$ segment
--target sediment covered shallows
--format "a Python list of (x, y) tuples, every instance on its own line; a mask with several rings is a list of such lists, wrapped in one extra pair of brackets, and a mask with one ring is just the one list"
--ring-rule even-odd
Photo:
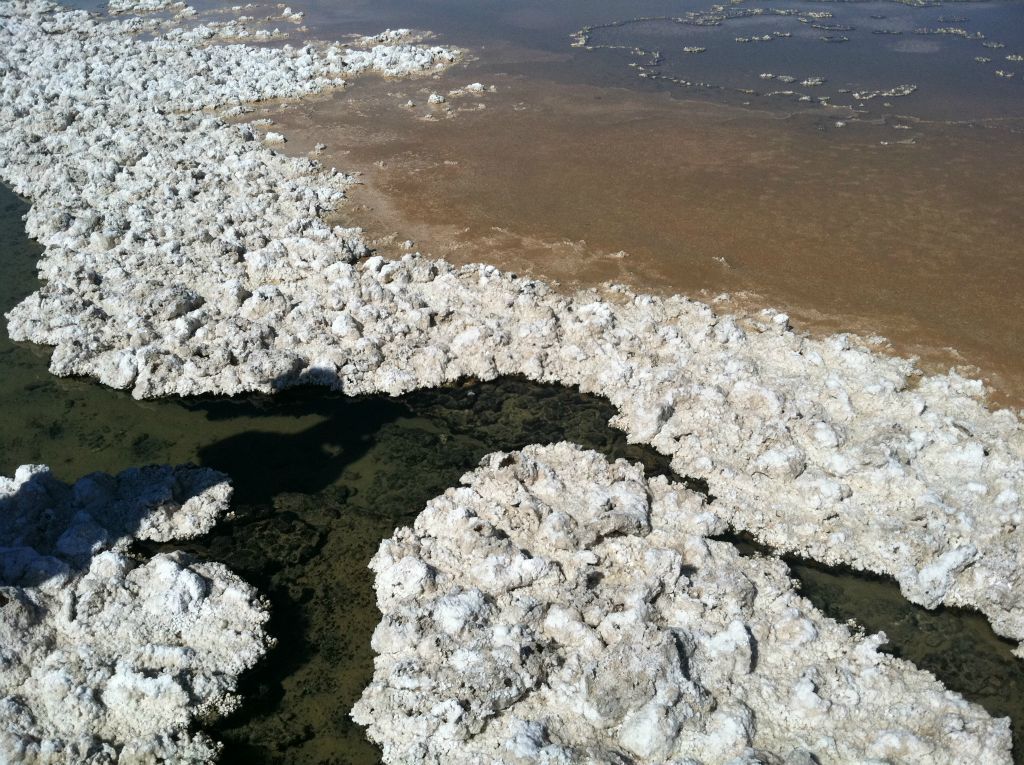
[(0, 762), (74, 765), (137, 762), (212, 762), (219, 747), (206, 735), (195, 732), (196, 722), (235, 709), (237, 677), (261, 657), (271, 642), (263, 629), (269, 615), (253, 589), (218, 563), (198, 562), (180, 554), (158, 554), (144, 562), (128, 552), (133, 539), (163, 542), (195, 537), (207, 532), (227, 509), (231, 492), (224, 474), (192, 467), (131, 469), (116, 476), (92, 474), (69, 486), (56, 481), (43, 466), (22, 466), (13, 478), (0, 478)]
[(187, 37), (141, 41), (123, 23), (102, 23), (43, 2), (15, 1), (0, 6), (0, 173), (34, 203), (27, 230), (47, 247), (39, 267), (44, 286), (7, 315), (13, 338), (55, 346), (50, 369), (59, 375), (86, 374), (140, 397), (275, 389), (308, 381), (354, 393), (383, 391), (394, 394), (461, 378), (519, 374), (603, 394), (620, 410), (616, 425), (673, 458), (678, 473), (706, 477), (722, 518), (779, 550), (892, 575), (915, 603), (971, 606), (984, 612), (1000, 634), (1024, 640), (1024, 432), (1014, 412), (986, 410), (982, 385), (952, 374), (916, 380), (913, 362), (884, 356), (853, 337), (815, 339), (793, 332), (781, 313), (745, 324), (681, 297), (658, 298), (615, 287), (569, 295), (485, 266), (460, 268), (410, 255), (398, 263), (368, 257), (355, 230), (328, 227), (322, 214), (340, 203), (346, 180), (306, 160), (290, 160), (261, 145), (254, 129), (191, 112), (260, 98), (295, 97), (336, 85), (354, 60), (339, 46), (279, 49), (201, 44)]
[(429, 502), (414, 524), (383, 543), (372, 563), (382, 621), (374, 633), (375, 675), (352, 714), (383, 747), (386, 762), (505, 763), (800, 763), (825, 762), (1010, 763), (1009, 720), (995, 720), (909, 663), (876, 652), (882, 637), (853, 635), (796, 594), (786, 566), (778, 560), (741, 557), (732, 545), (707, 538), (726, 526), (701, 497), (661, 477), (647, 481), (642, 468), (564, 443), (491, 455), (456, 488)]

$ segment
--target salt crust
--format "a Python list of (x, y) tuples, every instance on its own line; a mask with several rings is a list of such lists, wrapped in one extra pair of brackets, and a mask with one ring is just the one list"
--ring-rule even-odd
[(519, 374), (603, 394), (620, 410), (614, 424), (672, 457), (676, 471), (707, 478), (720, 516), (777, 549), (893, 575), (909, 599), (933, 608), (941, 603), (979, 608), (1003, 636), (1024, 639), (1022, 508), (1024, 437), (1016, 414), (985, 409), (983, 384), (951, 374), (916, 380), (912, 361), (887, 357), (849, 335), (814, 340), (792, 331), (780, 313), (748, 326), (683, 297), (654, 298), (617, 287), (568, 295), (487, 266), (457, 267), (411, 255), (393, 263), (367, 254), (357, 230), (328, 226), (324, 216), (341, 202), (348, 179), (309, 160), (288, 159), (260, 143), (252, 127), (227, 125), (208, 110), (265, 98), (295, 98), (335, 87), (353, 71), (432, 71), (455, 56), (418, 46), (376, 53), (335, 46), (282, 48), (206, 45), (187, 36), (139, 41), (125, 22), (102, 23), (38, 0), (18, 0), (0, 5), (0, 152), (3, 177), (34, 203), (25, 226), (47, 248), (39, 264), (44, 286), (7, 315), (12, 338), (55, 346), (50, 368), (57, 375), (85, 374), (139, 397), (274, 390), (302, 383), (324, 384), (352, 394), (384, 391), (393, 394), (463, 378)]
[(392, 763), (801, 763), (1010, 763), (1009, 720), (991, 720), (981, 708), (946, 690), (930, 674), (875, 650), (883, 638), (853, 635), (795, 593), (786, 566), (776, 559), (740, 557), (733, 545), (708, 539), (726, 526), (701, 497), (662, 477), (646, 481), (642, 468), (564, 443), (490, 455), (454, 489), (429, 502), (414, 524), (385, 541), (371, 563), (382, 620), (374, 634), (375, 674), (352, 713)]
[(13, 478), (0, 477), (0, 763), (50, 764), (171, 762), (192, 763), (212, 761), (220, 747), (204, 734), (193, 732), (197, 722), (237, 707), (236, 684), (240, 673), (253, 665), (271, 643), (263, 628), (269, 614), (255, 591), (220, 564), (195, 561), (182, 554), (157, 554), (144, 563), (128, 552), (132, 540), (176, 541), (206, 533), (227, 509), (231, 491), (224, 475), (206, 469), (159, 467), (128, 470), (116, 476), (92, 474), (69, 486), (55, 480), (43, 466), (22, 466)]
[(143, 13), (159, 11), (184, 6), (183, 0), (107, 0), (107, 10), (111, 13)]

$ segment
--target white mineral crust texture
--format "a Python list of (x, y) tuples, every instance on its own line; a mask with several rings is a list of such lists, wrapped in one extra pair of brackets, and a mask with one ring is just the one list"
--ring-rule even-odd
[(160, 762), (196, 763), (213, 761), (219, 748), (207, 735), (195, 732), (197, 724), (237, 707), (236, 685), (240, 672), (254, 665), (271, 643), (263, 629), (269, 613), (255, 591), (220, 564), (195, 561), (180, 553), (158, 554), (143, 562), (128, 552), (132, 540), (169, 541), (206, 533), (227, 509), (231, 491), (222, 473), (192, 467), (131, 469), (116, 476), (92, 474), (70, 486), (57, 482), (43, 466), (22, 466), (13, 478), (0, 477), (0, 762), (57, 765)]
[(1024, 432), (1014, 412), (987, 410), (982, 384), (951, 374), (918, 379), (913, 362), (883, 355), (853, 337), (814, 339), (790, 330), (784, 315), (746, 324), (681, 297), (651, 297), (619, 287), (570, 294), (484, 266), (459, 268), (411, 255), (393, 263), (367, 254), (357, 230), (328, 226), (324, 215), (341, 203), (347, 179), (310, 161), (286, 158), (261, 143), (253, 127), (226, 124), (211, 111), (262, 98), (293, 98), (335, 87), (354, 70), (431, 71), (457, 57), (452, 51), (405, 44), (407, 53), (360, 51), (336, 45), (273, 48), (207, 44), (185, 35), (141, 41), (124, 22), (104, 22), (41, 2), (0, 3), (0, 174), (33, 204), (25, 226), (46, 247), (38, 268), (44, 285), (6, 316), (12, 337), (54, 347), (50, 368), (56, 375), (87, 375), (141, 397), (273, 390), (313, 382), (351, 393), (398, 393), (464, 378), (520, 374), (605, 395), (619, 410), (615, 425), (671, 457), (677, 472), (706, 478), (723, 519), (778, 549), (892, 575), (910, 600), (932, 607), (943, 604), (979, 608), (1002, 635), (1024, 640)]
[(788, 763), (1010, 763), (1009, 720), (993, 720), (979, 707), (944, 689), (930, 674), (876, 650), (883, 637), (856, 635), (819, 612), (795, 592), (786, 566), (777, 559), (741, 557), (733, 545), (708, 539), (726, 526), (702, 497), (662, 477), (646, 481), (642, 468), (564, 443), (490, 455), (455, 488), (428, 503), (411, 528), (400, 528), (371, 561), (382, 619), (374, 633), (375, 673), (352, 713), (392, 763)]

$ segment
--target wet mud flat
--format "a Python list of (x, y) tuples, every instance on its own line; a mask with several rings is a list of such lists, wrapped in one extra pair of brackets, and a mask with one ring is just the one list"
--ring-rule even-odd
[[(379, 396), (350, 399), (319, 390), (297, 389), (273, 397), (211, 398), (143, 403), (89, 382), (49, 376), (44, 351), (10, 343), (5, 337), (1, 342), (3, 428), (0, 432), (5, 474), (18, 464), (56, 455), (57, 474), (69, 476), (148, 463), (192, 461), (228, 472), (235, 479), (235, 519), (223, 522), (207, 537), (184, 547), (193, 554), (224, 563), (266, 593), (273, 606), (272, 630), (280, 644), (246, 681), (246, 703), (238, 714), (218, 723), (214, 734), (226, 743), (225, 762), (377, 762), (380, 755), (347, 716), (352, 704), (373, 672), (369, 638), (379, 617), (366, 564), (381, 540), (412, 520), (427, 500), (451, 486), (487, 452), (567, 439), (608, 455), (642, 462), (651, 475), (668, 471), (663, 457), (648, 449), (627, 444), (622, 433), (606, 425), (614, 410), (605, 400), (566, 388), (509, 379), (414, 393), (397, 399)], [(1023, 719), (1024, 673), (1005, 642), (994, 637), (981, 616), (956, 612), (928, 612), (907, 604), (893, 583), (793, 563), (807, 596), (836, 619), (854, 618), (868, 630), (885, 629), (893, 637), (893, 649), (996, 714)], [(11, 277), (1, 297), (5, 308), (32, 288), (36, 247), (19, 232), (24, 203), (0, 189), (0, 254)], [(148, 557), (158, 549), (139, 546), (137, 554)], [(690, 487), (706, 492), (698, 478)]]

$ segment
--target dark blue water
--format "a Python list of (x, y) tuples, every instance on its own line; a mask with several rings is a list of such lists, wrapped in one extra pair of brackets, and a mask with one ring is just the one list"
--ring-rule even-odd
[[(1007, 58), (1024, 52), (1024, 5), (1017, 3), (972, 3), (920, 8), (891, 2), (830, 3), (753, 1), (731, 6), (726, 13), (677, 14), (677, 19), (638, 20), (611, 27), (596, 27), (583, 38), (595, 56), (617, 55), (624, 65), (640, 64), (639, 72), (697, 93), (713, 94), (718, 87), (722, 97), (743, 97), (760, 105), (767, 99), (792, 103), (822, 102), (853, 108), (868, 115), (896, 114), (931, 120), (954, 121), (1024, 117), (1024, 64)], [(900, 96), (904, 85), (916, 88), (910, 96)], [(686, 46), (706, 49), (700, 53), (683, 51)], [(657, 64), (651, 65), (651, 51), (658, 54)], [(706, 85), (682, 85), (673, 79)], [(642, 54), (613, 46), (643, 50)]]
[[(1005, 57), (1024, 54), (1024, 2), (947, 2), (918, 7), (895, 1), (837, 2), (747, 0), (720, 10), (700, 0), (522, 0), (512, 3), (501, 0), (296, 0), (291, 6), (305, 11), (311, 35), (329, 38), (402, 26), (433, 30), (443, 42), (467, 46), (482, 56), (476, 67), (573, 83), (621, 86), (751, 104), (756, 107), (807, 108), (824, 96), (834, 105), (851, 106), (866, 116), (901, 115), (927, 120), (958, 121), (1024, 119), (1024, 64)], [(912, 95), (859, 100), (844, 91), (888, 91), (903, 84), (917, 86)], [(760, 78), (763, 72), (797, 78), (793, 84)], [(593, 48), (571, 47), (581, 30), (589, 30), (585, 39)], [(821, 86), (800, 86), (800, 82), (813, 76), (825, 79)], [(771, 90), (798, 90), (797, 96), (766, 96)], [(771, 41), (736, 42), (736, 38), (765, 37)], [(940, 29), (961, 30), (962, 34), (933, 34)], [(705, 48), (700, 54), (683, 52), (684, 47)], [(678, 82), (704, 83), (705, 87), (684, 85)], [(652, 52), (658, 52), (657, 64), (652, 66)], [(813, 101), (799, 101), (799, 95), (808, 95)], [(1014, 76), (997, 76), (997, 69)]]
[[(296, 0), (289, 5), (306, 13), (307, 36), (325, 39), (380, 32), (383, 28), (410, 27), (435, 31), (438, 41), (469, 47), (481, 57), (475, 68), (485, 74), (488, 68), (566, 83), (620, 86), (785, 110), (821, 109), (822, 101), (844, 109), (825, 112), (844, 120), (850, 107), (860, 119), (896, 118), (959, 122), (1024, 120), (1024, 62), (1008, 60), (1006, 56), (1024, 56), (1024, 2), (1000, 0), (913, 5), (883, 0), (859, 2), (821, 2), (813, 0), (746, 0), (719, 7), (702, 0), (412, 0)], [(915, 86), (911, 96), (856, 99), (852, 93), (888, 92), (901, 86)], [(202, 11), (228, 5), (214, 0), (195, 0), (190, 4)], [(102, 9), (105, 0), (71, 0), (77, 8)], [(763, 73), (796, 79), (792, 82), (760, 77)], [(822, 85), (800, 85), (809, 78), (822, 78)], [(262, 5), (244, 13), (263, 16)], [(736, 42), (768, 35), (769, 41)], [(685, 47), (705, 49), (701, 53), (683, 52)], [(588, 47), (572, 47), (581, 38)], [(265, 13), (279, 12), (267, 3)]]

